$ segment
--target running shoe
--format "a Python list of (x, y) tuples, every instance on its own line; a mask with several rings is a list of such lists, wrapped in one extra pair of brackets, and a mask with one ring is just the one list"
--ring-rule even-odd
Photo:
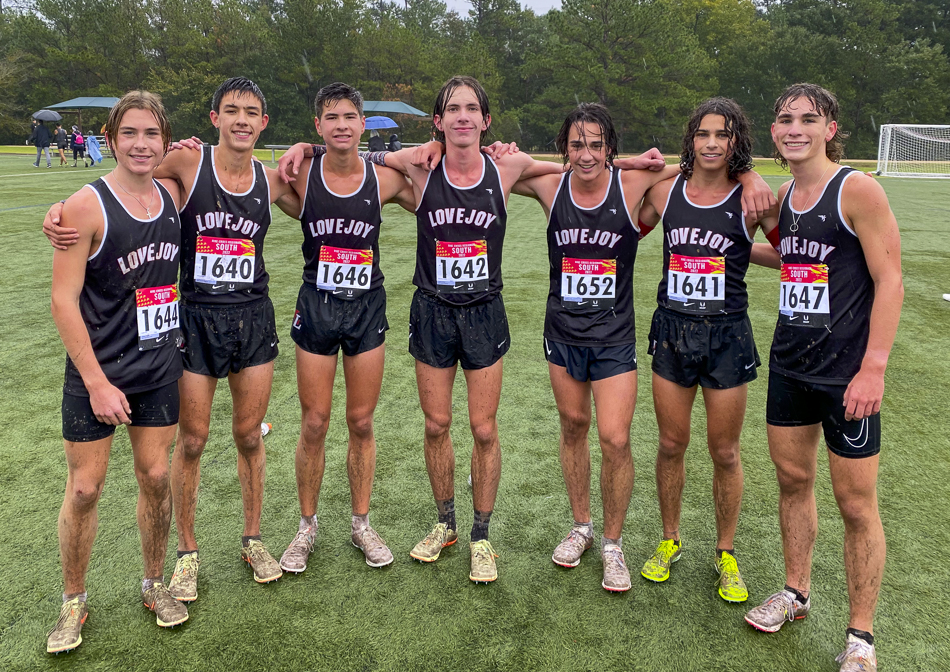
[(587, 535), (588, 527), (574, 526), (566, 537), (556, 547), (552, 556), (552, 561), (559, 566), (571, 568), (578, 565), (584, 552), (592, 547), (593, 543), (593, 537)]
[(169, 593), (176, 599), (182, 602), (189, 603), (195, 601), (197, 597), (197, 576), (199, 564), (198, 553), (194, 552), (180, 557), (177, 561), (174, 572), (168, 586)]
[(247, 546), (242, 548), (241, 555), (244, 560), (250, 565), (253, 571), (255, 581), (259, 583), (267, 583), (279, 579), (282, 575), (281, 569), (277, 562), (266, 549), (261, 541), (256, 539), (250, 539)]
[(314, 547), (316, 531), (313, 527), (308, 527), (303, 530), (299, 530), (290, 544), (283, 553), (280, 560), (279, 565), (282, 570), (293, 573), (301, 573), (306, 570), (309, 557)]
[(474, 542), (470, 542), (471, 562), (470, 580), (477, 583), (487, 583), (497, 580), (497, 569), (495, 558), (499, 557), (488, 540), (486, 539)]
[(187, 621), (189, 616), (186, 606), (173, 597), (166, 586), (161, 582), (156, 582), (147, 590), (143, 592), (143, 604), (151, 611), (155, 613), (157, 624), (161, 627), (173, 627)]
[(450, 546), (456, 543), (457, 539), (457, 531), (449, 529), (446, 523), (438, 523), (432, 530), (423, 540), (416, 544), (410, 553), (411, 557), (422, 562), (433, 562), (438, 559), (443, 548)]
[(625, 592), (631, 588), (630, 574), (625, 562), (623, 552), (620, 546), (615, 544), (605, 544), (602, 549), (603, 573), (602, 587), (606, 590), (612, 592)]
[(682, 547), (681, 541), (677, 541), (673, 539), (664, 539), (660, 544), (651, 558), (646, 561), (641, 571), (641, 575), (647, 579), (656, 582), (663, 582), (669, 579), (670, 575), (670, 565), (680, 559)]
[(738, 569), (736, 558), (728, 552), (723, 552), (721, 557), (717, 559), (716, 568), (719, 574), (719, 584), (718, 593), (721, 598), (729, 602), (745, 602), (748, 598), (748, 592), (745, 584)]
[(874, 645), (868, 643), (862, 639), (851, 634), (847, 636), (847, 646), (846, 650), (836, 657), (836, 662), (841, 664), (839, 672), (877, 672), (877, 666), (876, 655)]
[(367, 565), (374, 568), (382, 567), (393, 563), (393, 556), (389, 548), (375, 530), (367, 524), (352, 532), (351, 539), (353, 545), (363, 551)]
[(88, 616), (88, 611), (86, 602), (77, 597), (62, 603), (60, 615), (53, 629), (48, 633), (47, 652), (56, 654), (70, 651), (77, 648), (82, 642), (81, 630)]
[(772, 595), (761, 605), (748, 612), (745, 617), (746, 622), (761, 631), (771, 633), (777, 632), (786, 622), (791, 622), (805, 618), (810, 610), (810, 598), (803, 603), (797, 600), (794, 594), (786, 590), (782, 590)]

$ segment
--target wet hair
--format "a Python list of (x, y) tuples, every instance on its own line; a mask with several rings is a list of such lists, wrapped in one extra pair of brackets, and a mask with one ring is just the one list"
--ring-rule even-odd
[[(490, 108), (487, 94), (483, 87), (475, 78), (468, 76), (454, 76), (445, 83), (437, 95), (433, 111), (433, 123), (436, 116), (442, 118), (449, 100), (456, 90), (462, 87), (468, 87), (474, 92), (483, 118), (488, 119), (490, 115)], [(436, 127), (434, 131), (435, 138), (442, 142), (446, 141), (444, 133)], [(479, 134), (481, 141), (488, 134), (488, 127)]]
[(221, 102), (227, 93), (235, 93), (239, 95), (246, 94), (252, 95), (260, 101), (263, 115), (267, 113), (266, 100), (263, 93), (256, 83), (245, 77), (232, 77), (223, 82), (217, 89), (213, 95), (212, 100), (212, 109), (219, 114)]
[(134, 90), (127, 93), (112, 107), (104, 128), (105, 142), (111, 150), (114, 146), (112, 140), (115, 138), (123, 117), (128, 110), (135, 109), (145, 110), (153, 114), (160, 129), (164, 151), (167, 151), (172, 140), (171, 129), (166, 111), (159, 95), (143, 90)]
[(684, 135), (680, 161), (680, 168), (685, 179), (692, 177), (696, 157), (694, 138), (700, 127), (703, 118), (708, 115), (719, 115), (725, 119), (725, 130), (730, 136), (729, 154), (727, 158), (728, 175), (729, 181), (736, 181), (739, 175), (753, 169), (752, 154), (753, 139), (751, 132), (751, 125), (742, 108), (732, 99), (721, 97), (714, 97), (704, 101), (694, 110), (688, 121)]
[(618, 137), (610, 114), (604, 105), (597, 103), (582, 103), (573, 109), (564, 121), (556, 137), (555, 143), (557, 150), (562, 156), (564, 163), (568, 163), (568, 140), (571, 128), (576, 126), (579, 133), (583, 137), (583, 123), (595, 124), (600, 128), (602, 140), (607, 150), (606, 162), (611, 165), (618, 153)]
[[(838, 120), (839, 104), (834, 94), (818, 85), (806, 83), (797, 83), (788, 87), (780, 94), (775, 103), (773, 110), (776, 118), (791, 101), (801, 97), (810, 102), (816, 113), (824, 116), (829, 122)], [(826, 144), (826, 157), (837, 164), (844, 158), (844, 141), (851, 135), (838, 127), (833, 137)], [(787, 168), (788, 163), (776, 146), (774, 152), (774, 159), (781, 164), (783, 168)]]
[(349, 100), (355, 107), (359, 115), (363, 117), (363, 96), (356, 88), (341, 82), (335, 82), (321, 88), (318, 92), (315, 101), (315, 113), (318, 119), (322, 116), (322, 112), (332, 104), (344, 100)]

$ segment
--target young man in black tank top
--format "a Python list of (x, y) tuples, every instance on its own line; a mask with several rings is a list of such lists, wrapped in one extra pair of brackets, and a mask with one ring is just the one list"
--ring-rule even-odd
[(664, 538), (653, 555), (644, 565), (640, 575), (657, 583), (669, 579), (671, 564), (681, 557), (679, 526), (685, 474), (685, 455), (690, 439), (691, 413), (698, 386), (702, 388), (707, 420), (707, 445), (713, 464), (713, 487), (717, 532), (716, 563), (720, 576), (718, 594), (729, 602), (744, 602), (749, 596), (738, 569), (733, 542), (742, 501), (743, 481), (739, 441), (745, 413), (748, 383), (755, 379), (759, 361), (747, 312), (748, 301), (744, 279), (752, 250), (754, 231), (760, 225), (767, 235), (776, 230), (777, 207), (756, 223), (749, 223), (738, 208), (742, 190), (737, 178), (751, 170), (752, 139), (748, 119), (734, 100), (716, 98), (703, 102), (690, 116), (684, 138), (680, 164), (684, 174), (658, 184), (647, 194), (640, 212), (641, 233), (647, 235), (662, 217), (665, 264), (650, 335), (649, 352), (653, 358), (652, 390), (659, 432), (656, 478)]
[(660, 172), (616, 168), (617, 136), (607, 109), (598, 104), (582, 104), (566, 118), (556, 139), (558, 150), (571, 169), (566, 175), (545, 175), (519, 181), (513, 191), (538, 200), (548, 218), (548, 241), (551, 278), (544, 329), (544, 349), (561, 424), (560, 461), (574, 520), (572, 529), (555, 549), (551, 560), (562, 567), (576, 567), (595, 539), (590, 506), (590, 453), (587, 438), (592, 418), (591, 395), (597, 408), (597, 426), (602, 454), (601, 485), (604, 518), (601, 545), (604, 589), (615, 592), (629, 591), (631, 584), (622, 549), (622, 531), (635, 479), (629, 431), (636, 403), (637, 381), (632, 279), (639, 234), (633, 221), (644, 193), (659, 181), (679, 171), (677, 167), (664, 167)]
[(63, 400), (63, 431), (68, 470), (65, 498), (59, 516), (60, 551), (65, 585), (60, 618), (48, 637), (47, 652), (57, 653), (74, 649), (81, 643), (81, 628), (87, 617), (85, 577), (98, 525), (97, 504), (104, 483), (115, 426), (128, 425), (139, 489), (138, 518), (145, 568), (142, 590), (144, 604), (155, 612), (159, 626), (170, 627), (188, 620), (187, 608), (171, 596), (162, 579), (172, 507), (167, 458), (178, 418), (178, 381), (182, 369), (178, 349), (178, 306), (176, 285), (180, 247), (179, 194), (174, 183), (165, 191), (152, 178), (170, 140), (170, 128), (159, 98), (142, 90), (128, 93), (112, 108), (106, 127), (106, 139), (118, 163), (114, 171), (68, 198), (63, 209), (63, 223), (76, 229), (77, 244), (53, 254), (52, 315), (69, 356)]
[(346, 419), (349, 433), (347, 467), (351, 496), (351, 542), (364, 553), (366, 563), (373, 568), (391, 564), (393, 555), (369, 522), (369, 510), (376, 463), (376, 444), (373, 425), (384, 369), (386, 318), (386, 297), (379, 265), (378, 238), (382, 204), (396, 202), (411, 212), (414, 203), (411, 186), (399, 171), (375, 166), (359, 156), (358, 147), (365, 125), (360, 92), (341, 82), (322, 87), (315, 100), (316, 127), (326, 144), (326, 155), (302, 161), (303, 178), (292, 181), (303, 207), (297, 212), (304, 234), (304, 283), (300, 290), (291, 332), (296, 345), (296, 366), (302, 422), (295, 463), (301, 518), (297, 533), (279, 561), (283, 569), (297, 573), (305, 571), (317, 530), (317, 509), (325, 466), (325, 439), (328, 430), (339, 350), (343, 351), (343, 367), (346, 386)]
[(775, 632), (786, 622), (806, 617), (810, 607), (811, 555), (818, 529), (814, 490), (819, 439), (824, 431), (832, 485), (844, 523), (844, 556), (850, 604), (846, 649), (838, 658), (842, 672), (869, 672), (877, 669), (873, 641), (873, 620), (885, 562), (885, 542), (876, 495), (880, 442), (880, 414), (885, 370), (898, 325), (903, 296), (898, 227), (882, 187), (872, 178), (837, 164), (844, 151), (837, 123), (838, 106), (833, 94), (815, 85), (799, 83), (786, 89), (776, 102), (772, 136), (781, 162), (789, 166), (794, 179), (780, 189), (779, 247), (782, 259), (779, 318), (771, 353), (767, 419), (770, 452), (779, 481), (779, 511), (786, 571), (786, 587), (747, 614), (746, 621), (762, 631)]
[[(253, 149), (268, 120), (264, 95), (253, 82), (240, 76), (223, 81), (212, 97), (211, 121), (219, 131), (219, 144), (208, 149), (194, 142), (184, 144), (193, 150), (170, 151), (156, 171), (156, 176), (175, 181), (186, 196), (183, 207), (182, 302), (184, 374), (180, 382), (181, 412), (178, 439), (172, 460), (172, 480), (179, 560), (168, 588), (185, 603), (197, 599), (198, 544), (194, 533), (201, 456), (209, 438), (211, 411), (218, 380), (227, 376), (232, 399), (232, 433), (237, 449), (244, 516), (241, 554), (260, 583), (276, 580), (283, 572), (259, 539), (265, 475), (265, 452), (260, 429), (269, 401), (278, 342), (273, 307), (267, 295), (267, 277), (262, 256), (264, 239), (270, 220), (270, 203), (275, 203), (290, 216), (299, 214), (299, 200), (292, 187), (278, 178), (276, 172), (253, 160)], [(64, 234), (53, 241), (69, 243), (68, 232), (45, 225), (44, 231)], [(46, 221), (55, 220), (55, 205)], [(241, 276), (242, 263), (249, 271)]]

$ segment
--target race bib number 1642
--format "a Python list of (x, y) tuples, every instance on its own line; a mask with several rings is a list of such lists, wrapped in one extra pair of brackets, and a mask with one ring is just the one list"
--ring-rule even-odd
[(458, 242), (436, 241), (436, 271), (437, 291), (447, 293), (471, 293), (485, 291), (489, 288), (489, 274), (487, 244), (485, 240)]

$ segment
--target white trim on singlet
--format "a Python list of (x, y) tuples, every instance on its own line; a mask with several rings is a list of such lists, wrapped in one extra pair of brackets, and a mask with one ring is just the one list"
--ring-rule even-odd
[[(568, 177), (568, 195), (573, 206), (582, 211), (591, 212), (601, 207), (606, 201), (610, 192), (611, 181), (613, 178), (613, 173), (611, 168), (610, 171), (610, 175), (605, 193), (601, 201), (596, 205), (588, 208), (581, 206), (574, 201), (570, 180)], [(574, 171), (572, 170), (568, 175), (573, 175)]]
[(837, 199), (837, 209), (839, 218), (845, 228), (853, 235), (857, 237), (856, 232), (848, 225), (846, 220), (843, 215), (843, 212), (841, 208), (842, 197), (844, 185), (848, 178), (859, 172), (855, 170), (845, 175), (840, 184)]
[[(485, 168), (486, 162), (484, 159), (491, 160), (487, 155), (481, 155), (484, 157), (482, 164), (482, 168), (481, 175), (477, 182), (468, 187), (463, 187), (457, 186), (450, 181), (447, 170), (444, 169), (445, 163), (445, 156), (440, 164), (443, 166), (443, 174), (448, 185), (454, 189), (461, 190), (471, 190), (480, 185), (484, 179), (485, 175)], [(499, 182), (500, 180), (500, 172), (499, 174)], [(497, 165), (496, 170), (497, 172)]]
[(130, 218), (141, 223), (152, 223), (158, 221), (162, 216), (164, 212), (164, 199), (161, 192), (158, 188), (158, 183), (154, 178), (152, 179), (153, 187), (159, 193), (161, 209), (159, 210), (157, 214), (148, 219), (143, 219), (133, 216), (128, 210), (122, 202), (117, 193), (103, 177), (102, 181), (113, 195), (118, 203)]
[(256, 184), (257, 174), (254, 168), (252, 158), (252, 181), (247, 191), (240, 193), (232, 192), (225, 188), (216, 174), (215, 147), (213, 145), (211, 151), (211, 162), (212, 176), (215, 181), (221, 190), (232, 196), (239, 197), (248, 195), (254, 188)]
[(677, 185), (681, 180), (685, 183), (682, 177), (682, 174), (678, 174), (675, 178), (674, 183), (669, 190), (663, 211), (660, 216), (660, 220), (657, 225), (665, 226), (665, 216), (668, 211), (669, 204), (673, 193)]
[(744, 213), (740, 211), (739, 215), (740, 219), (741, 227), (748, 242), (754, 243), (754, 239), (750, 234), (748, 228), (746, 224), (746, 218)]
[(740, 188), (741, 184), (737, 183), (733, 189), (718, 203), (710, 205), (700, 205), (692, 202), (689, 198), (686, 190), (687, 182), (684, 178), (683, 182), (682, 193), (685, 200), (689, 205), (698, 209), (707, 209), (705, 210), (716, 208), (721, 206), (732, 197), (736, 190)]
[[(268, 206), (267, 211), (269, 219), (272, 219), (272, 211), (271, 213), (273, 203), (270, 182), (267, 178), (267, 174), (262, 163), (260, 166), (263, 172), (263, 176), (264, 182), (266, 186), (267, 192), (267, 198)], [(268, 224), (271, 222), (269, 220)]]
[(309, 191), (310, 178), (314, 167), (320, 157), (315, 156), (311, 158), (311, 163), (308, 169), (304, 186), (304, 192), (301, 201), (301, 210), (298, 219), (302, 222), (304, 215), (304, 211), (306, 204)]
[(507, 206), (507, 200), (508, 196), (504, 189), (504, 185), (501, 176), (500, 171), (492, 158), (487, 155), (484, 155), (486, 160), (494, 167), (498, 181), (499, 186), (502, 191), (502, 201), (506, 217), (508, 213)]
[(806, 210), (799, 211), (793, 207), (791, 197), (793, 191), (797, 185), (794, 180), (786, 195), (789, 205), (790, 211), (794, 214), (805, 214), (813, 210), (822, 199), (829, 185), (844, 166), (840, 166), (829, 178), (815, 202), (811, 207)]
[[(381, 197), (380, 182), (376, 165), (370, 162), (369, 165), (373, 172), (376, 183), (377, 199), (379, 214), (379, 218), (381, 224), (383, 220), (382, 215), (382, 211), (383, 203)], [(364, 166), (365, 164), (365, 158), (364, 160)]]
[(193, 181), (191, 188), (187, 196), (184, 200), (179, 210), (179, 215), (187, 207), (196, 187), (203, 163), (204, 155), (204, 148), (202, 148), (199, 158), (199, 162)]
[(635, 231), (640, 234), (638, 223), (634, 222), (627, 205), (622, 182), (622, 171), (618, 171), (616, 178), (617, 180), (622, 204), (628, 219), (628, 220)]
[(551, 218), (555, 209), (557, 200), (560, 193), (564, 184), (565, 179), (569, 178), (570, 172), (566, 172), (568, 173), (563, 173), (561, 177), (553, 199), (551, 205), (548, 215), (547, 224), (550, 226)]
[(414, 210), (417, 213), (423, 202), (426, 191), (429, 184), (432, 176), (436, 169), (434, 169), (426, 174), (426, 181), (421, 192), (418, 204)]
[(99, 254), (104, 246), (108, 232), (108, 218), (105, 207), (100, 194), (91, 184), (87, 184), (83, 186), (89, 188), (95, 195), (99, 203), (103, 218), (103, 234), (98, 248), (91, 256), (87, 257), (87, 261), (93, 261)]
[(339, 194), (330, 189), (324, 177), (323, 161), (320, 162), (320, 175), (321, 181), (326, 191), (330, 194), (338, 198), (351, 198), (358, 194), (365, 184), (367, 171), (366, 170), (366, 162), (364, 159), (360, 159), (363, 171), (361, 182), (358, 188), (349, 194)]

